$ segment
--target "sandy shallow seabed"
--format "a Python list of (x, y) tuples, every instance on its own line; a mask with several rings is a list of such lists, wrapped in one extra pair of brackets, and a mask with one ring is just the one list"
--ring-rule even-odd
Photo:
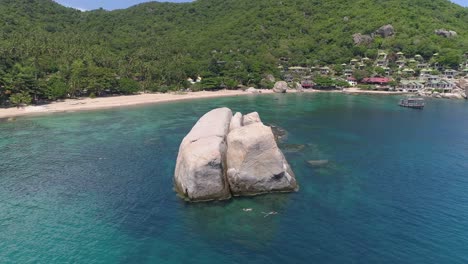
[[(158, 103), (184, 100), (232, 96), (249, 95), (256, 95), (254, 94), (238, 90), (221, 90), (219, 91), (209, 91), (181, 93), (168, 93), (164, 94), (160, 93), (149, 94), (149, 93), (135, 95), (125, 96), (106, 97), (91, 99), (92, 98), (69, 99), (63, 101), (59, 101), (44, 105), (38, 106), (29, 106), (21, 108), (11, 107), (13, 108), (0, 109), (0, 118), (6, 118), (19, 116), (39, 114), (61, 112), (71, 112), (85, 110), (103, 109), (108, 108), (121, 107), (144, 104)], [(376, 91), (364, 91), (357, 89), (351, 88), (344, 91), (333, 91), (336, 92), (340, 92), (356, 94), (358, 93), (369, 94), (398, 94), (394, 92)], [(270, 94), (274, 92), (271, 90), (259, 90), (263, 94)], [(325, 92), (309, 89), (304, 92)], [(297, 90), (288, 90), (288, 93), (295, 93)]]

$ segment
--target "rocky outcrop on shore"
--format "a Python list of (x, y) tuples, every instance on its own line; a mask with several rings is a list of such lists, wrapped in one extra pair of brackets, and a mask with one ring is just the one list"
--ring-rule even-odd
[(288, 86), (287, 82), (283, 81), (280, 81), (276, 82), (273, 88), (273, 91), (276, 93), (285, 93), (287, 92)]
[(262, 92), (257, 89), (253, 87), (248, 87), (250, 88), (246, 89), (246, 92), (256, 94), (261, 93), (259, 92)]
[(418, 92), (418, 96), (448, 99), (467, 99), (467, 95), (465, 89), (457, 88), (453, 88), (450, 93), (442, 93), (435, 91), (432, 89), (423, 89)]
[(221, 200), (228, 199), (232, 196), (255, 195), (273, 192), (293, 192), (299, 189), (293, 172), (276, 142), (271, 127), (264, 125), (256, 112), (245, 115), (237, 113), (233, 116), (231, 110), (227, 108), (217, 108), (202, 116), (192, 129), (183, 140), (180, 146), (177, 161), (174, 178), (176, 192), (186, 200), (195, 202), (200, 201)]

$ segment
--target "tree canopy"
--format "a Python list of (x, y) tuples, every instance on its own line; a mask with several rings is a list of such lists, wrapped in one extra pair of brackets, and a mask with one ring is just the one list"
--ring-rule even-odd
[[(434, 53), (439, 53), (441, 63), (449, 67), (455, 66), (464, 52), (468, 51), (468, 10), (447, 0), (307, 0), (200, 0), (189, 3), (145, 3), (127, 9), (114, 11), (98, 10), (83, 12), (62, 6), (51, 0), (0, 0), (0, 104), (8, 101), (13, 94), (22, 99), (26, 93), (35, 101), (44, 99), (53, 100), (67, 97), (112, 94), (130, 94), (140, 90), (151, 91), (163, 91), (187, 87), (187, 77), (195, 78), (203, 76), (205, 88), (228, 87), (240, 84), (260, 86), (266, 73), (279, 76), (278, 67), (279, 59), (287, 58), (287, 65), (314, 65), (341, 64), (357, 56), (374, 58), (378, 48), (394, 52), (402, 51), (409, 56), (419, 54), (428, 59)], [(352, 35), (356, 33), (370, 34), (381, 26), (391, 23), (396, 31), (395, 37), (378, 38), (366, 45), (358, 46), (353, 43)], [(434, 34), (437, 29), (454, 30), (459, 34), (451, 39)]]

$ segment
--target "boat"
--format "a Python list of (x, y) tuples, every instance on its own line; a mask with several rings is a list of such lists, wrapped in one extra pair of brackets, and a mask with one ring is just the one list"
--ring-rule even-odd
[(425, 105), (425, 103), (424, 98), (418, 97), (408, 97), (410, 98), (402, 99), (400, 101), (398, 106), (411, 108), (418, 109), (423, 109)]

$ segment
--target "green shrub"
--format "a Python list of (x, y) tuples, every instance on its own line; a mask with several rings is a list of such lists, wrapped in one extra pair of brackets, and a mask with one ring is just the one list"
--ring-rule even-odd
[(272, 82), (268, 80), (264, 79), (262, 79), (259, 84), (259, 87), (263, 89), (272, 89), (274, 86), (274, 82)]
[(119, 80), (118, 81), (118, 89), (117, 87), (118, 92), (122, 93), (123, 94), (134, 94), (138, 92), (140, 88), (139, 83), (136, 81), (132, 79), (128, 78), (123, 78)]
[(22, 105), (27, 105), (31, 104), (32, 100), (32, 98), (27, 92), (23, 92), (21, 93), (17, 93), (10, 96), (10, 103), (18, 107)]
[(372, 85), (365, 85), (361, 84), (357, 86), (359, 89), (364, 90), (373, 90), (374, 88), (374, 86)]
[(45, 90), (45, 94), (49, 100), (55, 100), (64, 98), (68, 95), (69, 88), (67, 84), (64, 79), (58, 76), (54, 76), (49, 79), (45, 85), (46, 86)]

